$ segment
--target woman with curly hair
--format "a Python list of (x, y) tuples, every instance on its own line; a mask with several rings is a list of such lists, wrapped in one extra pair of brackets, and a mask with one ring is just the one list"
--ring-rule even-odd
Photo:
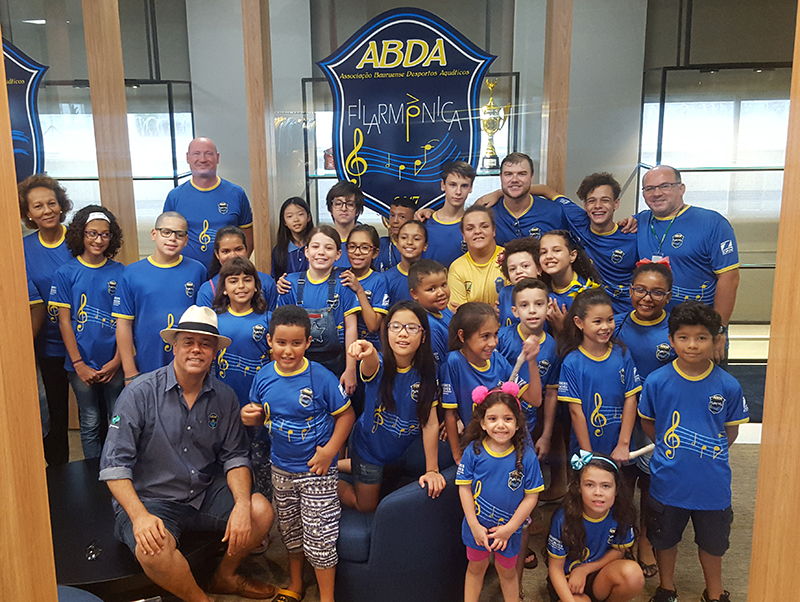
[(636, 514), (631, 493), (622, 482), (619, 467), (610, 456), (581, 450), (572, 457), (571, 463), (574, 470), (578, 471), (578, 478), (570, 483), (562, 505), (553, 516), (547, 547), (549, 556), (547, 586), (550, 602), (595, 602), (599, 600), (628, 601), (640, 593), (644, 586), (644, 576), (636, 561), (623, 559), (624, 549), (632, 547), (635, 537)]
[(59, 325), (67, 353), (65, 367), (79, 407), (81, 439), (84, 458), (100, 457), (107, 429), (107, 420), (124, 385), (120, 358), (116, 343), (116, 321), (111, 314), (116, 288), (125, 266), (112, 260), (122, 246), (122, 232), (115, 217), (109, 210), (97, 205), (89, 205), (76, 213), (66, 233), (66, 245), (74, 257), (55, 272), (49, 304), (57, 309)]
[(50, 420), (50, 428), (44, 439), (45, 458), (49, 465), (60, 465), (69, 461), (68, 427), (68, 398), (69, 384), (64, 364), (66, 353), (58, 325), (57, 312), (50, 312), (45, 316), (54, 274), (59, 266), (71, 259), (65, 241), (66, 228), (63, 223), (72, 206), (65, 189), (54, 179), (42, 174), (37, 174), (29, 177), (18, 185), (19, 208), (22, 221), (26, 227), (39, 232), (24, 237), (23, 241), (34, 334), (36, 359), (42, 378)]

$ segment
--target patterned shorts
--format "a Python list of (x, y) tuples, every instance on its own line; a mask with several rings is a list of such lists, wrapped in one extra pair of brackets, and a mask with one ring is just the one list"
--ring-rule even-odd
[(290, 553), (298, 553), (301, 549), (314, 569), (327, 569), (335, 566), (339, 560), (336, 547), (338, 537), (341, 508), (337, 494), (338, 470), (334, 464), (323, 477), (310, 472), (290, 473), (273, 466), (272, 471), (273, 496), (276, 509), (279, 530), (285, 546)]

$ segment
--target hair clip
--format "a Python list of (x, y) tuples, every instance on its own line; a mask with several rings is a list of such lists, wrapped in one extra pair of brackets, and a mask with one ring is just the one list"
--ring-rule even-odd
[(484, 386), (479, 386), (474, 389), (472, 393), (472, 399), (475, 404), (480, 405), (491, 392), (503, 392), (511, 395), (519, 402), (518, 395), (519, 397), (520, 388), (518, 384), (512, 381), (511, 381), (501, 383), (500, 387), (490, 390)]
[(580, 450), (580, 454), (573, 454), (570, 463), (573, 469), (577, 471), (581, 470), (593, 460), (598, 460), (606, 462), (614, 468), (614, 471), (618, 471), (618, 467), (616, 463), (608, 458), (600, 455), (596, 455), (591, 452)]
[(649, 259), (645, 258), (638, 261), (635, 265), (637, 267), (647, 264), (658, 264), (666, 266), (667, 268), (671, 270), (671, 266), (670, 264), (669, 257), (665, 256), (655, 262)]

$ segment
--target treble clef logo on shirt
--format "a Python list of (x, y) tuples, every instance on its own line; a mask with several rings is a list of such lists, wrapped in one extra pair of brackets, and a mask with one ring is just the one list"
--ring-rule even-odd
[[(170, 329), (173, 327), (174, 323), (174, 317), (172, 313), (169, 313), (168, 316), (167, 324), (167, 328)], [(172, 348), (171, 344), (167, 343), (166, 343), (164, 347), (165, 352), (169, 352)]]
[(375, 433), (378, 427), (379, 426), (384, 424), (383, 413), (384, 409), (383, 405), (382, 405), (375, 409), (374, 414), (374, 421), (373, 426), (372, 433)]
[(665, 453), (666, 457), (670, 459), (674, 458), (676, 449), (680, 446), (680, 438), (675, 432), (680, 423), (680, 415), (678, 411), (674, 411), (672, 419), (672, 425), (666, 432), (664, 438), (665, 443), (669, 449)]
[(211, 238), (208, 234), (209, 224), (208, 220), (203, 220), (203, 228), (199, 236), (199, 241), (201, 244), (201, 251), (207, 251), (207, 245), (211, 242)]
[(83, 330), (84, 326), (88, 319), (88, 316), (85, 310), (87, 299), (85, 294), (81, 294), (81, 302), (77, 314), (77, 320), (78, 324), (77, 329), (79, 332)]
[(602, 398), (600, 394), (596, 392), (594, 402), (595, 407), (591, 414), (590, 419), (592, 426), (596, 427), (595, 430), (595, 436), (600, 437), (603, 435), (603, 428), (607, 423), (605, 416), (600, 411), (602, 407)]
[(229, 366), (228, 360), (224, 357), (227, 348), (223, 348), (219, 353), (217, 362), (219, 370), (219, 378), (225, 378), (225, 373)]
[(479, 479), (476, 483), (476, 488), (475, 492), (473, 496), (476, 514), (476, 516), (479, 516), (481, 512), (481, 508), (479, 503), (478, 498), (481, 492), (482, 484)]

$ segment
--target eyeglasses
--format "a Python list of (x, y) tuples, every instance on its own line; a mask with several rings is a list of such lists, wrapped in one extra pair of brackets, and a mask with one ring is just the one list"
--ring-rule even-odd
[(367, 254), (375, 250), (376, 247), (366, 244), (359, 245), (354, 243), (348, 243), (346, 248), (348, 252), (354, 253), (357, 251), (362, 254)]
[(94, 240), (99, 237), (103, 240), (106, 241), (110, 240), (113, 234), (109, 231), (101, 232), (103, 233), (92, 230), (86, 230), (84, 234), (86, 238), (90, 240)]
[(425, 329), (421, 325), (417, 324), (404, 324), (397, 322), (389, 322), (387, 325), (388, 331), (397, 334), (405, 329), (407, 333), (411, 336), (417, 335)]
[(356, 205), (355, 202), (351, 201), (346, 202), (340, 201), (332, 201), (332, 207), (340, 210), (344, 208), (351, 210), (355, 209)]
[(160, 232), (161, 236), (168, 239), (174, 234), (177, 240), (182, 240), (188, 236), (188, 232), (185, 230), (174, 230), (167, 228), (155, 228)]
[(666, 192), (672, 188), (681, 184), (680, 182), (666, 182), (656, 186), (644, 186), (642, 189), (643, 194), (651, 194), (657, 189), (662, 192)]
[(643, 299), (649, 295), (653, 301), (657, 302), (661, 301), (666, 298), (670, 291), (655, 290), (651, 291), (640, 287), (635, 287), (631, 286), (630, 288), (631, 294), (635, 297), (639, 299)]

